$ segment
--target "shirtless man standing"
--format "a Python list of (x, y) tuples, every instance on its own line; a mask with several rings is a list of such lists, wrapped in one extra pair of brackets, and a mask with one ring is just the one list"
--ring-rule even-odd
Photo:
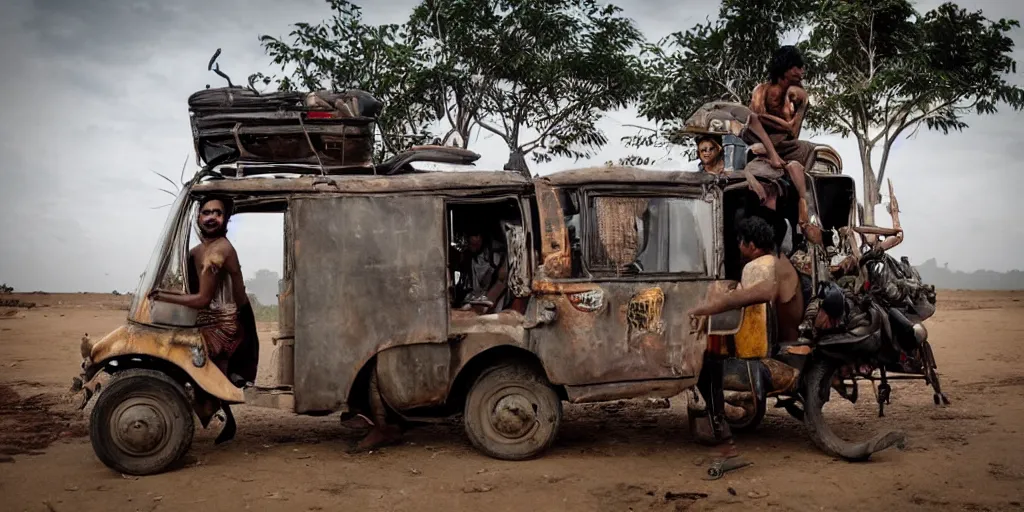
[(786, 170), (800, 196), (800, 225), (808, 236), (820, 243), (820, 232), (807, 233), (810, 215), (808, 211), (807, 192), (804, 170), (813, 164), (814, 144), (799, 139), (808, 106), (808, 96), (802, 85), (804, 62), (798, 50), (793, 46), (783, 46), (775, 54), (769, 66), (769, 81), (756, 86), (752, 94), (750, 109), (757, 114), (777, 153), (786, 163)]
[[(254, 314), (247, 295), (237, 253), (227, 237), (227, 225), (232, 213), (232, 202), (226, 198), (212, 197), (201, 200), (197, 221), (201, 243), (191, 250), (189, 256), (189, 289), (196, 292), (185, 294), (155, 290), (150, 295), (151, 300), (173, 303), (198, 310), (197, 323), (211, 361), (239, 388), (255, 381), (258, 362), (258, 341)], [(225, 426), (216, 440), (217, 444), (232, 439), (235, 433), (235, 421), (228, 404), (220, 404), (225, 416)]]
[[(737, 227), (737, 235), (740, 252), (746, 263), (743, 270), (743, 287), (709, 297), (702, 303), (688, 312), (691, 317), (708, 316), (757, 304), (772, 303), (775, 307), (780, 338), (784, 341), (796, 341), (799, 336), (799, 326), (803, 318), (804, 299), (799, 279), (795, 269), (788, 259), (778, 255), (773, 228), (762, 217), (752, 216), (740, 221)], [(737, 453), (725, 417), (725, 408), (723, 378), (723, 357), (716, 354), (705, 353), (704, 364), (698, 382), (698, 388), (707, 403), (712, 428), (718, 441), (723, 441), (727, 443), (722, 455), (727, 458), (736, 457)]]

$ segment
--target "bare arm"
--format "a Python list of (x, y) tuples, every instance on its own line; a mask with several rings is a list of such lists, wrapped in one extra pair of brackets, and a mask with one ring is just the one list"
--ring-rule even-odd
[(717, 295), (709, 299), (689, 312), (690, 316), (707, 316), (762, 303), (769, 303), (777, 294), (777, 280), (773, 277), (748, 288), (739, 288), (724, 294)]
[(749, 107), (751, 111), (758, 115), (759, 119), (763, 125), (769, 126), (777, 130), (782, 130), (788, 132), (792, 131), (792, 124), (781, 117), (770, 113), (767, 108), (767, 98), (769, 86), (763, 83), (756, 87), (753, 93), (751, 103)]
[(154, 290), (151, 294), (151, 299), (180, 305), (195, 309), (204, 309), (212, 302), (216, 289), (218, 275), (223, 271), (225, 261), (233, 250), (228, 248), (212, 247), (203, 260), (199, 274), (199, 289), (197, 294), (184, 294), (170, 293), (158, 290)]
[(800, 87), (792, 87), (793, 92), (792, 100), (796, 107), (796, 111), (790, 124), (791, 128), (790, 132), (794, 138), (798, 138), (802, 127), (802, 123), (805, 117), (808, 106), (808, 97), (806, 92), (807, 91)]

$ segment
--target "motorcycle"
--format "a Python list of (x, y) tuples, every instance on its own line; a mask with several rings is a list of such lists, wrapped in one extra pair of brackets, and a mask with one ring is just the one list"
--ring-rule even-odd
[(724, 386), (733, 415), (727, 411), (726, 420), (733, 431), (750, 431), (757, 428), (765, 414), (768, 397), (776, 398), (775, 407), (782, 408), (805, 425), (807, 432), (818, 447), (830, 455), (852, 461), (866, 460), (874, 453), (895, 446), (903, 448), (906, 434), (899, 431), (882, 432), (866, 440), (843, 439), (826, 424), (823, 409), (834, 388), (842, 398), (854, 403), (858, 401), (858, 380), (866, 380), (877, 385), (878, 416), (882, 417), (891, 395), (890, 380), (923, 380), (933, 387), (935, 405), (949, 405), (949, 400), (942, 391), (933, 352), (923, 322), (935, 313), (935, 292), (933, 286), (925, 285), (905, 257), (898, 261), (883, 250), (871, 249), (858, 259), (862, 284), (844, 289), (834, 282), (820, 282), (814, 302), (840, 304), (841, 310), (834, 325), (822, 330), (805, 324), (800, 342), (785, 345), (769, 339), (770, 356), (762, 359), (728, 358), (724, 366)]

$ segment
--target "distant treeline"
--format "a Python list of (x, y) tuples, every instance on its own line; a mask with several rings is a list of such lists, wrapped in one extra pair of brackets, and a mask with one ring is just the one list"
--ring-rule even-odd
[(931, 284), (940, 289), (987, 290), (1024, 290), (1024, 271), (1014, 270), (1004, 273), (987, 270), (979, 270), (972, 272), (954, 271), (945, 266), (939, 267), (934, 257), (917, 266), (916, 267), (925, 283)]

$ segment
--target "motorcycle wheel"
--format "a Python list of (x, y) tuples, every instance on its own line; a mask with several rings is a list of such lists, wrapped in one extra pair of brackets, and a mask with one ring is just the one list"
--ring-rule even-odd
[(824, 421), (823, 406), (828, 401), (832, 388), (832, 379), (843, 363), (829, 358), (814, 358), (805, 372), (803, 419), (806, 428), (814, 444), (827, 454), (850, 461), (863, 461), (869, 459), (872, 454), (896, 445), (901, 449), (905, 446), (906, 434), (900, 431), (890, 431), (877, 434), (866, 440), (846, 440), (837, 435)]

